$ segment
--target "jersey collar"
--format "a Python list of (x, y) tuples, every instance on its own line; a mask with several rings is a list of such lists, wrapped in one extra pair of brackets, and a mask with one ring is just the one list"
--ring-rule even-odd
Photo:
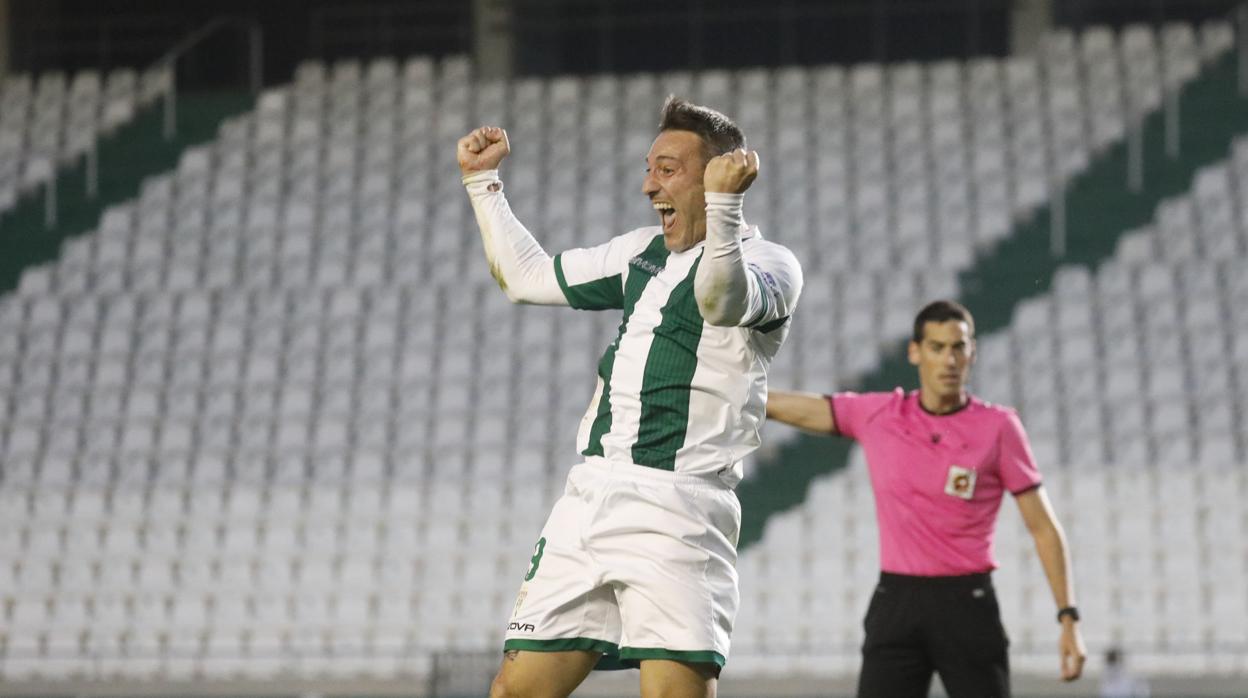
[(967, 399), (962, 405), (949, 412), (939, 414), (929, 410), (922, 404), (920, 391), (914, 390), (910, 394), (915, 403), (921, 411), (929, 416), (937, 418), (949, 417), (960, 413), (964, 411), (976, 401), (975, 397), (967, 392)]

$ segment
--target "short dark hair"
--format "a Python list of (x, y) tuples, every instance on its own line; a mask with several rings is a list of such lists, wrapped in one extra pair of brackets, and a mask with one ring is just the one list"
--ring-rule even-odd
[(955, 301), (947, 300), (938, 300), (930, 303), (920, 310), (914, 321), (912, 340), (916, 343), (922, 343), (924, 325), (929, 322), (941, 323), (952, 320), (962, 321), (967, 323), (970, 335), (974, 337), (974, 321), (970, 312), (966, 307)]
[(658, 129), (661, 132), (672, 130), (690, 131), (698, 135), (703, 141), (706, 160), (739, 148), (744, 149), (746, 142), (742, 130), (730, 119), (722, 113), (708, 107), (697, 105), (674, 95), (669, 95), (661, 110), (661, 117)]

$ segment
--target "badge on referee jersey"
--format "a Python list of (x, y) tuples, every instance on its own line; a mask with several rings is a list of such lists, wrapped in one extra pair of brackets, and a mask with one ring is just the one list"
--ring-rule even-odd
[(945, 488), (945, 494), (969, 500), (973, 497), (976, 479), (976, 471), (956, 465), (950, 465)]

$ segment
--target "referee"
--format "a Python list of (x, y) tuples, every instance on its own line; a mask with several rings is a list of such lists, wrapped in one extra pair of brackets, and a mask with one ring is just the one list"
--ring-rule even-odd
[(919, 369), (920, 389), (914, 392), (838, 393), (830, 396), (772, 391), (767, 401), (767, 417), (810, 431), (856, 439), (865, 451), (876, 504), (882, 571), (866, 616), (859, 698), (901, 698), (927, 696), (933, 672), (937, 673), (951, 698), (1005, 698), (1010, 695), (1007, 641), (991, 579), (994, 526), (1004, 491), (1012, 493), (1034, 542), (1055, 601), (1062, 679), (1069, 681), (1079, 678), (1087, 652), (1080, 634), (1065, 536), (1051, 509), (1021, 423), (1013, 410), (981, 401), (965, 390), (975, 349), (973, 317), (966, 308), (952, 301), (936, 301), (923, 308), (916, 318), (907, 358)]

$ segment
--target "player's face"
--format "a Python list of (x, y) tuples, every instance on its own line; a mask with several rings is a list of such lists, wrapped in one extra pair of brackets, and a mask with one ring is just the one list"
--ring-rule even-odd
[(964, 391), (974, 358), (974, 341), (967, 323), (963, 321), (949, 320), (944, 322), (928, 322), (924, 324), (922, 341), (918, 343), (911, 341), (909, 345), (909, 361), (918, 367), (922, 392), (946, 400), (960, 398)]
[(687, 250), (705, 238), (706, 230), (705, 195), (703, 180), (706, 163), (701, 136), (689, 131), (669, 130), (659, 133), (646, 157), (646, 175), (643, 181), (643, 192), (651, 201), (660, 218), (666, 247), (674, 253)]

